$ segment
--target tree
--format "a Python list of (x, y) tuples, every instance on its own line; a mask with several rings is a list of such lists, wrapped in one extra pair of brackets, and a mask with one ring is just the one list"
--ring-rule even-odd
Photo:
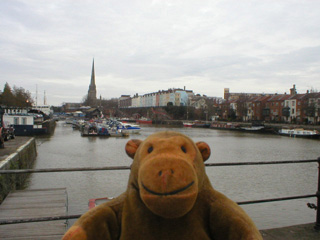
[(2, 92), (1, 99), (1, 105), (9, 106), (13, 106), (15, 105), (15, 101), (14, 97), (15, 98), (12, 92), (11, 88), (7, 82), (4, 87), (3, 94)]
[(88, 95), (86, 94), (87, 95), (83, 96), (82, 101), (83, 106), (84, 105), (88, 105)]
[(31, 93), (28, 91), (27, 91), (21, 87), (19, 88), (15, 86), (13, 88), (13, 94), (15, 97), (15, 106), (20, 107), (31, 107), (33, 103), (33, 98), (32, 100)]
[(29, 91), (27, 91), (21, 87), (20, 88), (15, 86), (14, 86), (12, 91), (11, 88), (7, 82), (4, 87), (3, 93), (1, 94), (0, 103), (2, 105), (10, 107), (31, 107), (33, 103), (33, 100)]

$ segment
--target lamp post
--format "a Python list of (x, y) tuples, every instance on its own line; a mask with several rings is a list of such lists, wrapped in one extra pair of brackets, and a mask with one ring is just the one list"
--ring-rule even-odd
[(203, 112), (206, 114), (206, 122), (208, 122), (208, 111), (207, 110)]
[(4, 148), (4, 144), (3, 131), (3, 118), (4, 110), (0, 105), (0, 148)]

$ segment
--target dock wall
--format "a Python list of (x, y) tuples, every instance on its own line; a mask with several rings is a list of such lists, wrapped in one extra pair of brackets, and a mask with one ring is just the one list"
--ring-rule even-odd
[[(18, 147), (16, 151), (10, 155), (0, 162), (0, 169), (3, 170), (26, 169), (30, 169), (35, 161), (37, 154), (35, 138), (31, 138), (25, 143), (19, 147)], [(18, 189), (23, 189), (27, 178), (29, 174), (0, 174), (0, 205), (10, 191)]]

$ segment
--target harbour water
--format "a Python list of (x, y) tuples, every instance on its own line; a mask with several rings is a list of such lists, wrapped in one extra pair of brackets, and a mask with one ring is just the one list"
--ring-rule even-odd
[[(81, 137), (79, 132), (63, 122), (58, 122), (53, 136), (36, 138), (38, 154), (34, 168), (100, 167), (105, 166), (127, 166), (131, 165), (131, 160), (126, 154), (124, 149), (127, 141), (131, 138), (145, 139), (149, 135), (157, 131), (172, 130), (181, 132), (191, 137), (195, 141), (206, 141), (211, 148), (212, 154), (206, 163), (257, 161), (271, 161), (313, 159), (320, 157), (320, 140), (315, 140), (291, 138), (275, 135), (266, 135), (220, 130), (193, 128), (173, 128), (150, 126), (142, 126), (141, 135), (132, 135), (128, 138), (113, 138)], [(249, 166), (207, 167), (206, 171), (214, 188), (235, 201), (242, 201), (311, 194), (315, 194), (317, 190), (318, 167), (316, 163), (302, 164), (270, 165)], [(69, 214), (81, 214), (88, 210), (88, 200), (92, 198), (109, 197), (115, 197), (125, 191), (130, 170), (118, 170), (114, 171), (76, 172), (54, 173), (36, 173), (31, 175), (27, 189), (51, 188), (66, 187), (68, 192)], [(252, 218), (259, 229), (266, 229), (315, 222), (316, 211), (307, 207), (307, 203), (317, 203), (315, 198), (249, 205), (242, 206)]]

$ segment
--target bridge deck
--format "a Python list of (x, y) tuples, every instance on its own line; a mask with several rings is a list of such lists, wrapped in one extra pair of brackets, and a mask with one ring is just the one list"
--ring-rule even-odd
[[(26, 190), (12, 191), (0, 206), (0, 220), (6, 220), (32, 218), (62, 216), (67, 214), (67, 194), (65, 188), (60, 188), (56, 189), (48, 189)], [(61, 239), (66, 230), (66, 221), (64, 220), (58, 221), (25, 223), (0, 225), (0, 235), (2, 240), (29, 239), (39, 239), (44, 240)]]

